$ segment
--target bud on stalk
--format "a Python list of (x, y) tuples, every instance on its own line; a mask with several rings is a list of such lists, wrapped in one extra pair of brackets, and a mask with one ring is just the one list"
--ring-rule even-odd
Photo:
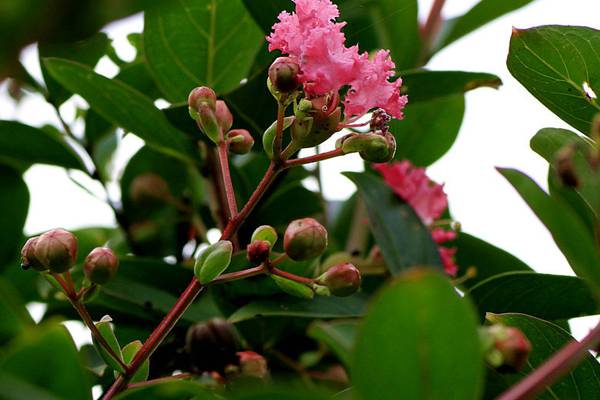
[(293, 296), (306, 299), (312, 299), (315, 293), (314, 293), (313, 289), (309, 287), (305, 284), (298, 282), (282, 277), (275, 275), (270, 275), (270, 276), (279, 288), (284, 292)]
[(316, 257), (323, 253), (327, 246), (327, 230), (319, 222), (312, 218), (305, 218), (292, 221), (288, 226), (284, 235), (284, 248), (286, 253), (292, 260), (301, 261)]
[(357, 292), (360, 287), (361, 281), (361, 276), (359, 270), (353, 265), (349, 263), (342, 263), (332, 267), (316, 279), (316, 283), (327, 287), (332, 295), (340, 297), (344, 297), (349, 296)]
[(217, 99), (216, 94), (213, 89), (205, 86), (201, 86), (203, 87), (198, 87), (192, 90), (188, 98), (188, 105), (192, 114), (194, 111), (199, 113), (199, 109), (202, 104), (206, 104), (214, 111), (216, 107), (216, 103)]
[(63, 273), (72, 267), (76, 263), (77, 247), (77, 239), (73, 234), (63, 229), (53, 229), (41, 235), (35, 243), (34, 250), (34, 255), (41, 265), (49, 269), (54, 273)]
[(247, 247), (247, 258), (252, 264), (257, 265), (267, 260), (270, 254), (271, 249), (271, 245), (268, 241), (264, 240), (258, 240), (250, 243)]
[(233, 117), (226, 103), (222, 100), (216, 100), (215, 116), (220, 127), (223, 133), (228, 132), (231, 128), (233, 124)]
[(194, 370), (201, 373), (211, 371), (217, 371), (222, 373), (228, 365), (236, 364), (237, 360), (236, 353), (239, 347), (237, 338), (234, 326), (230, 323), (223, 319), (217, 318), (206, 321), (200, 322), (190, 327), (187, 332), (185, 343), (185, 351), (188, 355)]
[(229, 143), (229, 149), (231, 153), (238, 154), (246, 154), (251, 151), (254, 144), (254, 140), (251, 134), (247, 130), (243, 129), (235, 129), (227, 132), (227, 139)]
[(300, 84), (298, 77), (300, 70), (298, 63), (288, 57), (278, 57), (271, 65), (268, 72), (268, 76), (273, 89), (277, 92), (283, 94), (292, 92), (297, 89)]
[(200, 256), (197, 260), (194, 267), (194, 272), (197, 279), (203, 284), (208, 284), (216, 278), (226, 270), (230, 264), (233, 250), (233, 246), (231, 242), (222, 240), (208, 247)]
[(111, 280), (116, 274), (119, 264), (119, 260), (110, 248), (102, 247), (98, 247), (93, 249), (86, 258), (84, 264), (84, 272), (87, 278), (92, 282), (98, 284), (104, 284)]

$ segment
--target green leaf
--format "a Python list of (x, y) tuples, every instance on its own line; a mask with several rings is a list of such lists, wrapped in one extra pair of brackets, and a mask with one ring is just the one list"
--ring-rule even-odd
[(226, 93), (238, 87), (242, 79), (246, 78), (254, 59), (264, 40), (264, 36), (240, 0), (183, 0), (175, 2), (165, 2), (149, 8), (145, 13), (144, 48), (147, 62), (158, 85), (169, 101), (176, 102), (184, 102), (193, 88), (202, 85), (209, 86), (219, 93)]
[[(529, 356), (527, 366), (521, 371), (517, 373), (499, 373), (490, 369), (486, 388), (486, 398), (495, 398), (502, 392), (531, 373), (570, 341), (574, 340), (566, 331), (554, 324), (537, 318), (522, 314), (492, 314), (487, 317), (491, 323), (500, 323), (519, 328), (527, 337), (532, 345), (532, 351)], [(537, 398), (546, 400), (553, 399), (581, 399), (596, 398), (600, 392), (600, 365), (591, 354), (587, 354), (583, 362), (562, 379), (549, 388)]]
[[(142, 348), (142, 341), (137, 340), (128, 344), (122, 348), (123, 360), (125, 364), (130, 365), (138, 351)], [(148, 358), (139, 368), (133, 376), (130, 381), (132, 383), (146, 381), (148, 378), (150, 365), (150, 361)]]
[[(568, 130), (556, 128), (546, 128), (539, 131), (531, 140), (530, 144), (532, 149), (547, 161), (554, 167), (556, 157), (561, 148), (571, 145), (575, 147), (575, 154), (573, 158), (573, 165), (577, 176), (579, 180), (579, 186), (573, 190), (583, 199), (587, 206), (593, 210), (595, 214), (600, 214), (600, 174), (590, 164), (588, 160), (590, 154), (594, 149), (594, 145), (588, 140)], [(562, 188), (561, 193), (568, 191), (568, 188)], [(554, 169), (551, 171), (555, 176), (556, 172)]]
[(353, 383), (361, 399), (368, 400), (374, 399), (381, 400), (404, 398), (409, 399), (478, 399), (483, 383), (483, 361), (477, 331), (477, 319), (473, 308), (465, 299), (461, 299), (447, 279), (439, 273), (424, 269), (416, 269), (403, 274), (389, 286), (382, 290), (369, 308), (367, 315), (358, 332), (352, 368)]
[(274, 275), (270, 275), (270, 277), (281, 290), (289, 295), (304, 299), (313, 299), (315, 294), (313, 290), (306, 285), (289, 279)]
[(114, 400), (146, 400), (150, 399), (173, 400), (203, 400), (216, 399), (217, 397), (207, 390), (205, 386), (198, 383), (182, 380), (167, 382), (159, 382), (147, 385), (137, 388), (130, 389), (118, 395)]
[(184, 160), (196, 160), (196, 152), (193, 142), (182, 132), (171, 126), (165, 117), (144, 94), (119, 81), (109, 79), (93, 72), (89, 67), (66, 60), (56, 59), (46, 59), (45, 64), (49, 72), (58, 82), (71, 91), (80, 95), (89, 103), (91, 108), (108, 121), (123, 128), (127, 131), (132, 132), (141, 138), (149, 145), (165, 153)]
[(408, 204), (402, 202), (380, 178), (364, 173), (345, 173), (345, 175), (356, 184), (367, 208), (372, 232), (377, 243), (380, 247), (386, 263), (392, 274), (396, 275), (411, 267), (418, 266), (431, 266), (443, 269), (437, 247), (433, 240), (429, 231), (422, 223), (419, 218)]
[(409, 98), (409, 104), (413, 104), (417, 102), (426, 101), (447, 96), (464, 93), (482, 87), (487, 87), (497, 89), (502, 85), (501, 79), (495, 75), (487, 73), (456, 71), (431, 71), (423, 69), (411, 70), (399, 74), (403, 82), (401, 89), (401, 94), (407, 94)]
[(518, 258), (507, 252), (467, 233), (461, 232), (453, 243), (453, 246), (457, 247), (456, 258), (456, 263), (459, 267), (458, 276), (464, 275), (469, 268), (475, 268), (476, 274), (461, 284), (464, 288), (469, 288), (489, 278), (502, 273), (514, 271), (533, 271), (530, 267)]
[(272, 25), (277, 21), (278, 15), (283, 11), (293, 12), (294, 8), (294, 5), (292, 1), (288, 0), (243, 0), (243, 2), (248, 11), (265, 34), (270, 34)]
[(347, 321), (333, 321), (327, 322), (321, 321), (317, 321), (311, 324), (308, 329), (307, 334), (311, 337), (328, 347), (346, 367), (350, 369), (358, 322), (354, 320)]
[(420, 166), (428, 166), (440, 158), (451, 148), (457, 137), (463, 120), (465, 109), (464, 95), (458, 94), (436, 98), (428, 101), (413, 103), (409, 102), (404, 111), (406, 117), (403, 121), (396, 120), (390, 121), (390, 128), (396, 139), (397, 144), (396, 159), (409, 159), (414, 164)]
[[(108, 36), (104, 33), (100, 32), (87, 39), (75, 42), (59, 43), (48, 43), (40, 42), (38, 46), (40, 60), (50, 57), (68, 59), (88, 66), (94, 68), (96, 64), (102, 56), (106, 54), (110, 43)], [(41, 62), (42, 72), (48, 91), (48, 97), (49, 101), (58, 106), (68, 100), (72, 93), (64, 88), (49, 74), (43, 62)]]
[(34, 324), (26, 309), (17, 291), (11, 286), (4, 279), (0, 278), (0, 314), (2, 317), (0, 320), (0, 346), (4, 345), (15, 337), (21, 334), (29, 327)]
[[(40, 327), (23, 335), (22, 335), (3, 352), (3, 356), (0, 360), (0, 370), (2, 375), (9, 374), (16, 377), (20, 382), (37, 391), (48, 392), (60, 399), (92, 399), (91, 387), (75, 345), (64, 326), (58, 325)], [(2, 394), (6, 393), (5, 380), (0, 379), (1, 384), (0, 389)]]
[(533, 180), (522, 173), (511, 169), (499, 169), (501, 173), (513, 186), (551, 233), (556, 243), (577, 275), (586, 279), (598, 289), (600, 285), (600, 256), (595, 243), (586, 226), (570, 208), (560, 201), (551, 197), (540, 188)]
[[(600, 31), (585, 27), (557, 26), (544, 26), (523, 30), (514, 29), (510, 44), (510, 50), (507, 63), (510, 72), (531, 94), (559, 117), (586, 135), (591, 133), (591, 123), (594, 115), (600, 111), (600, 105), (596, 96), (600, 95), (600, 54), (597, 49), (600, 48)], [(586, 85), (596, 94), (586, 92)]]
[(106, 363), (109, 366), (119, 373), (124, 373), (125, 371), (119, 362), (119, 361), (123, 361), (123, 355), (118, 341), (116, 337), (111, 323), (112, 319), (105, 315), (99, 322), (95, 323), (96, 326), (101, 335), (114, 353), (118, 358), (115, 357), (97, 341), (95, 337), (93, 337), (93, 343), (99, 354)]
[(518, 272), (509, 272), (494, 276), (472, 287), (467, 293), (478, 309), (482, 319), (487, 312), (496, 313), (505, 313), (509, 312), (526, 314), (547, 320), (556, 320), (569, 319), (598, 313), (598, 307), (595, 298), (588, 285), (580, 278), (568, 276), (541, 274), (530, 272), (522, 271)]
[(468, 12), (461, 16), (445, 21), (436, 41), (436, 52), (444, 47), (499, 17), (523, 7), (535, 0), (481, 0), (471, 9)]
[(2, 189), (0, 192), (0, 219), (2, 222), (2, 228), (0, 231), (0, 267), (13, 261), (19, 253), (20, 247), (24, 244), (23, 237), (23, 229), (28, 212), (30, 198), (28, 189), (20, 173), (9, 167), (0, 164), (0, 186)]
[(0, 120), (0, 160), (4, 162), (18, 166), (27, 166), (38, 163), (43, 164), (47, 164), (86, 171), (85, 165), (70, 145), (59, 135), (43, 129), (36, 128), (14, 121)]
[(228, 318), (230, 322), (235, 323), (255, 318), (272, 317), (319, 318), (325, 319), (342, 318), (350, 318), (362, 316), (366, 305), (366, 299), (362, 294), (358, 294), (345, 298), (323, 297), (316, 297), (311, 300), (301, 300), (296, 298), (284, 297), (281, 299), (273, 299), (255, 300), (243, 306), (236, 311)]

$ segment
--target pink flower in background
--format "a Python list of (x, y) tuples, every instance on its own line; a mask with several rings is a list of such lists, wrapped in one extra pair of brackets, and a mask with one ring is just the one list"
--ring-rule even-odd
[[(429, 179), (424, 168), (416, 168), (407, 160), (386, 164), (374, 164), (373, 168), (381, 173), (388, 186), (400, 197), (410, 205), (425, 225), (431, 226), (435, 220), (439, 219), (448, 206), (447, 197), (443, 190), (443, 186)], [(454, 256), (457, 249), (440, 246), (438, 248), (441, 260), (447, 273), (454, 276), (457, 272), (458, 268), (454, 261)], [(437, 227), (431, 229), (431, 236), (437, 244), (442, 244), (456, 239), (456, 232)]]
[(407, 102), (406, 96), (400, 96), (399, 90), (402, 83), (401, 78), (391, 83), (388, 78), (393, 77), (395, 66), (389, 55), (389, 51), (379, 51), (371, 61), (367, 53), (359, 54), (358, 46), (346, 47), (345, 43), (346, 39), (342, 29), (346, 24), (334, 22), (339, 15), (338, 7), (329, 0), (293, 0), (296, 5), (295, 13), (282, 12), (279, 16), (279, 22), (274, 24), (272, 33), (267, 37), (270, 51), (279, 50), (299, 63), (301, 70), (300, 79), (309, 95), (321, 95), (330, 92), (336, 92), (345, 86), (350, 86), (345, 102), (346, 117), (363, 115), (373, 108), (381, 108), (394, 117), (400, 119), (404, 116), (402, 111)]

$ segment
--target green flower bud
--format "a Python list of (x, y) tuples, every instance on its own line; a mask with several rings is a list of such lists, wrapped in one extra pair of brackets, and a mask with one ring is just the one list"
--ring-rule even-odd
[(194, 272), (197, 279), (203, 284), (208, 284), (226, 270), (230, 264), (233, 250), (232, 242), (222, 240), (208, 247), (200, 256), (197, 260), (194, 267)]
[(329, 94), (309, 99), (302, 99), (295, 110), (296, 121), (292, 127), (291, 134), (294, 145), (298, 148), (304, 148), (313, 147), (327, 140), (333, 133), (337, 132), (341, 118), (342, 112), (340, 107), (338, 107), (339, 99), (339, 95), (335, 94)]
[[(271, 124), (271, 126), (264, 132), (262, 140), (264, 151), (268, 155), (269, 159), (273, 159), (273, 147), (277, 129), (277, 120)], [(288, 129), (295, 119), (295, 117), (291, 116), (284, 118), (283, 130)]]
[(226, 103), (222, 100), (217, 100), (216, 103), (215, 115), (222, 132), (228, 132), (231, 128), (233, 124), (233, 117)]
[(340, 297), (344, 297), (349, 296), (357, 292), (360, 287), (361, 281), (361, 276), (359, 270), (353, 265), (349, 263), (342, 263), (331, 268), (316, 279), (316, 283), (324, 286), (328, 288), (332, 295)]
[(312, 218), (306, 218), (293, 221), (288, 225), (284, 235), (284, 247), (285, 251), (290, 258), (296, 261), (301, 261), (316, 257), (323, 253), (327, 246), (327, 230), (318, 222)]
[(119, 264), (119, 260), (110, 248), (102, 247), (98, 247), (93, 249), (86, 258), (84, 264), (84, 272), (87, 278), (92, 282), (98, 284), (104, 284), (111, 280), (116, 274)]
[(216, 318), (197, 323), (189, 328), (186, 335), (185, 344), (185, 351), (189, 357), (193, 372), (200, 373), (214, 371), (222, 373), (228, 365), (234, 365), (237, 361), (236, 353), (239, 349), (238, 339), (233, 325), (225, 320), (220, 318)]
[(136, 206), (145, 207), (151, 207), (166, 204), (172, 197), (168, 183), (159, 175), (152, 173), (145, 173), (135, 177), (129, 187), (129, 197)]
[(227, 139), (229, 142), (229, 149), (231, 153), (238, 154), (246, 154), (251, 151), (254, 144), (254, 140), (251, 134), (247, 130), (243, 129), (235, 129), (227, 132)]
[(220, 139), (221, 127), (217, 118), (214, 110), (206, 103), (202, 103), (197, 110), (197, 116), (196, 121), (199, 127), (205, 135), (207, 135), (212, 142), (218, 143)]
[(208, 104), (211, 109), (215, 110), (216, 104), (216, 95), (213, 89), (204, 86), (202, 87), (198, 87), (192, 90), (188, 98), (188, 105), (190, 109), (198, 112), (200, 105), (204, 104)]
[(279, 93), (289, 93), (295, 91), (300, 84), (298, 77), (300, 69), (300, 67), (297, 62), (288, 57), (279, 57), (270, 65), (268, 73), (269, 79), (274, 90)]
[(366, 134), (353, 134), (345, 137), (340, 141), (338, 141), (344, 153), (347, 154), (355, 152), (359, 152), (360, 155), (364, 160), (378, 163), (390, 161), (395, 156), (396, 144), (394, 136), (389, 133), (382, 135), (374, 133), (368, 133)]
[(276, 242), (278, 238), (278, 234), (274, 228), (268, 225), (262, 225), (255, 229), (251, 237), (251, 242), (255, 241), (262, 240), (268, 241), (272, 248)]
[(46, 271), (48, 268), (43, 265), (37, 258), (35, 255), (35, 245), (40, 237), (33, 237), (28, 240), (23, 247), (21, 251), (21, 267), (26, 270), (27, 269), (32, 268), (38, 271)]
[(251, 242), (247, 247), (247, 257), (250, 262), (255, 265), (260, 264), (268, 259), (271, 249), (271, 245), (269, 241), (263, 240), (257, 240)]
[(296, 297), (307, 299), (312, 299), (314, 296), (314, 292), (311, 288), (304, 284), (285, 278), (275, 275), (270, 275), (270, 276), (279, 288), (286, 293)]
[(76, 262), (77, 248), (77, 239), (73, 234), (63, 229), (54, 229), (41, 235), (35, 243), (34, 250), (34, 256), (42, 265), (54, 273), (61, 273), (66, 271), (72, 267)]

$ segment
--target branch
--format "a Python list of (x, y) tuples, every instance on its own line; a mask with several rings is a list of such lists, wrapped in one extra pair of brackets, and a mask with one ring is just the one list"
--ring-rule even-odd
[(282, 143), (283, 129), (284, 125), (285, 107), (281, 102), (278, 102), (277, 122), (275, 138), (273, 144), (273, 159), (277, 161), (281, 160)]
[(218, 150), (219, 168), (225, 193), (225, 197), (227, 202), (227, 213), (228, 221), (237, 215), (237, 206), (235, 194), (231, 178), (228, 155), (227, 144), (221, 135), (221, 139), (218, 145)]
[(136, 383), (130, 384), (126, 387), (129, 389), (135, 388), (142, 387), (158, 383), (168, 382), (172, 381), (188, 379), (195, 375), (188, 373), (181, 373), (175, 375), (158, 378)]
[(317, 154), (307, 157), (294, 159), (286, 161), (283, 168), (288, 168), (296, 166), (308, 164), (312, 163), (326, 160), (340, 156), (344, 155), (344, 154), (341, 148), (339, 148), (328, 152)]
[(565, 346), (530, 374), (518, 383), (500, 395), (496, 400), (518, 400), (533, 399), (553, 384), (560, 378), (568, 373), (589, 355), (588, 351), (596, 346), (600, 343), (600, 323), (580, 342), (576, 341), (572, 341)]
[(425, 44), (428, 45), (430, 44), (439, 27), (441, 20), (441, 13), (444, 6), (446, 0), (434, 0), (434, 1), (427, 19), (422, 29), (422, 34)]

